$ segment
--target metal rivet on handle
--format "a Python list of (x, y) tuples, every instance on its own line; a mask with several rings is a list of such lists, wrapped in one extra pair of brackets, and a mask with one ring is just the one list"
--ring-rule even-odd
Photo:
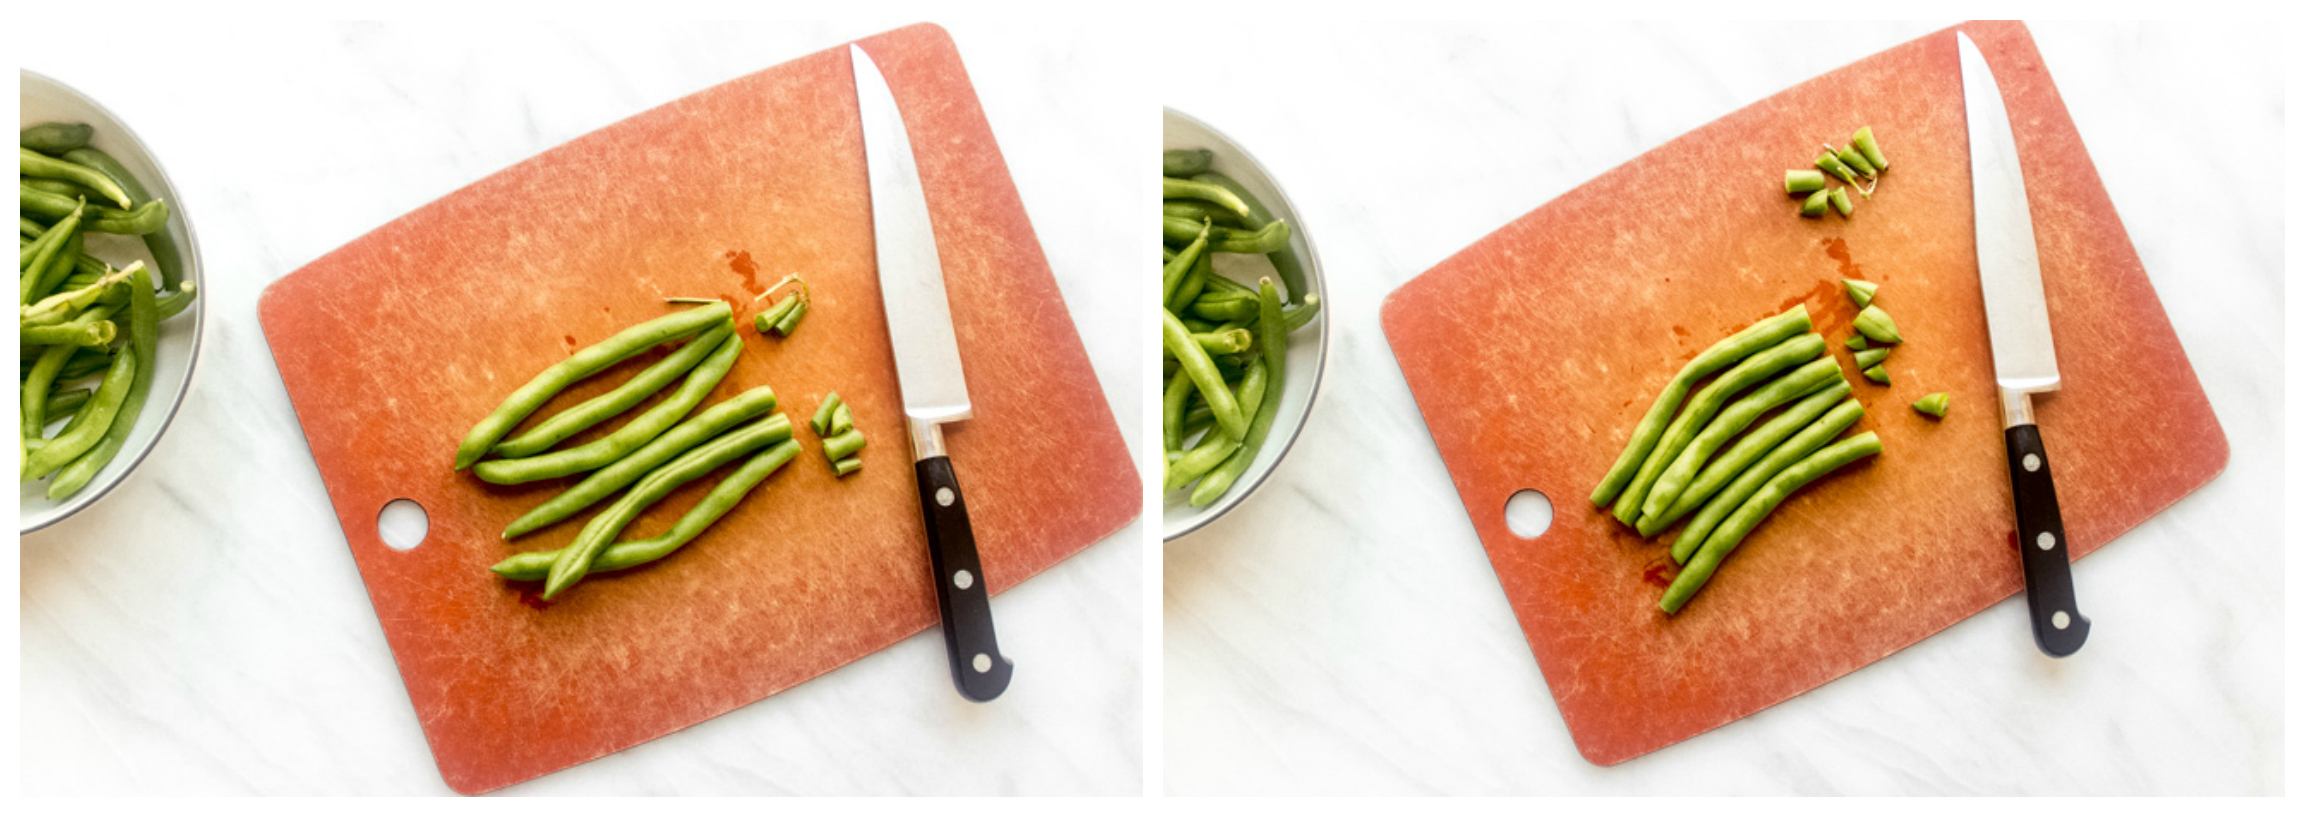
[(2064, 630), (2070, 625), (2070, 617), (2065, 611), (2057, 611), (2053, 615), (2051, 620), (2053, 627), (2059, 630)]
[(2044, 551), (2052, 549), (2056, 543), (2055, 537), (2052, 533), (2044, 531), (2037, 536), (2037, 546)]
[(960, 589), (967, 589), (974, 585), (974, 580), (970, 571), (964, 570), (954, 572), (953, 579), (954, 586)]
[(991, 666), (991, 660), (987, 654), (979, 653), (973, 658), (972, 663), (974, 670), (980, 673), (988, 673)]
[(2029, 452), (2024, 457), (2022, 461), (2023, 468), (2028, 472), (2035, 472), (2039, 470), (2040, 466), (2040, 460), (2038, 456)]
[(954, 500), (954, 495), (950, 488), (946, 487), (939, 487), (935, 495), (935, 498), (939, 506), (948, 507), (952, 505)]

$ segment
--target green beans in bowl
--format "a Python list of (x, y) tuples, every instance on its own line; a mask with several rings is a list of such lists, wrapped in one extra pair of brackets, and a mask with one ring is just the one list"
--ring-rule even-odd
[(56, 80), (21, 70), (19, 139), (20, 381), (20, 534), (48, 526), (96, 502), (138, 465), (164, 432), (188, 389), (198, 351), (203, 313), (196, 239), (177, 191), (143, 143), (114, 114)]
[(1233, 141), (1192, 117), (1168, 109), (1164, 118), (1162, 339), (1163, 367), (1161, 478), (1164, 484), (1164, 539), (1173, 539), (1203, 527), (1238, 505), (1263, 483), (1294, 443), (1317, 394), (1325, 361), (1327, 316), (1326, 295), (1310, 235), (1272, 176)]

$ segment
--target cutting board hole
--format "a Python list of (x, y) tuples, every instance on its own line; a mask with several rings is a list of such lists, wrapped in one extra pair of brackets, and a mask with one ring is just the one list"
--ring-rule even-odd
[(1523, 489), (1510, 496), (1505, 504), (1504, 513), (1508, 529), (1517, 536), (1526, 539), (1534, 539), (1548, 530), (1553, 519), (1553, 508), (1547, 495), (1533, 489)]
[(415, 501), (403, 498), (393, 500), (384, 505), (379, 514), (377, 522), (378, 535), (391, 548), (402, 551), (411, 550), (423, 542), (428, 532), (429, 520), (427, 512)]

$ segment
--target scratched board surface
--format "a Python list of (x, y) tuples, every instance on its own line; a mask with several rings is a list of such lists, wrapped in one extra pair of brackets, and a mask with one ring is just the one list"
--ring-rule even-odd
[[(501, 787), (659, 737), (800, 683), (938, 623), (906, 433), (875, 271), (869, 195), (849, 57), (843, 45), (714, 87), (607, 127), (484, 179), (370, 233), (272, 285), (259, 307), (268, 340), (439, 767), (450, 787), (469, 794)], [(913, 140), (938, 242), (976, 416), (948, 428), (949, 452), (967, 489), (987, 585), (997, 594), (1119, 529), (1140, 512), (1141, 484), (952, 42), (940, 28), (921, 24), (860, 41), (888, 78)], [(497, 487), (450, 469), (457, 440), (512, 389), (573, 351), (668, 310), (663, 296), (715, 297), (735, 305), (746, 349), (708, 405), (760, 384), (774, 387), (806, 450), (674, 558), (621, 573), (591, 578), (549, 603), (486, 570), (509, 553), (564, 546), (590, 513), (506, 543), (504, 525), (575, 479)], [(803, 420), (829, 390), (846, 398), (869, 441), (862, 472), (836, 480)], [(806, 276), (815, 304), (793, 337), (772, 341), (750, 329), (758, 295), (790, 272)], [(386, 547), (375, 532), (378, 510), (395, 498), (415, 499), (430, 515), (428, 539), (405, 553)], [(697, 501), (732, 465), (688, 486), (638, 519), (626, 538), (655, 535)], [(657, 349), (559, 395), (529, 422), (607, 390), (667, 352)]]
[[(1519, 218), (1394, 291), (1382, 314), (1397, 359), (1576, 744), (1592, 763), (1619, 763), (1733, 721), (1869, 664), (2020, 591), (2022, 575), (1975, 254), (1965, 115), (1954, 33), (1947, 29), (1836, 70), (1697, 129)], [(2028, 34), (2019, 23), (1964, 24), (1992, 65), (2009, 108), (2025, 173), (2065, 389), (2036, 400), (2073, 553), (2083, 557), (2209, 481), (2227, 462), (2227, 441)], [(1645, 541), (1586, 500), (1665, 381), (1714, 340), (1795, 304), (1806, 304), (1868, 411), (1853, 432), (1877, 430), (1887, 450), (1799, 492), (1754, 532), (1680, 615), (1667, 619), (1656, 603), (1675, 574), (1664, 537)], [(1780, 177), (1869, 123), (1892, 167), (1851, 218), (1798, 219)], [(1844, 346), (1855, 311), (1836, 283), (1842, 277), (1873, 281), (1907, 340), (1888, 357), (1892, 386), (1863, 381)], [(1513, 535), (1502, 518), (1506, 499), (1523, 488), (1543, 491), (1556, 509), (1551, 528), (1532, 540)], [(1906, 407), (1924, 393), (1950, 392), (1951, 414), (1934, 422)]]

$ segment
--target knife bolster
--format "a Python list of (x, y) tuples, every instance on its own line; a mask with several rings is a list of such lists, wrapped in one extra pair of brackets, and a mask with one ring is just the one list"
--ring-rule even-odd
[(2031, 393), (2027, 391), (2001, 387), (2000, 392), (2002, 408), (2004, 416), (2004, 428), (2009, 429), (2036, 424), (2035, 415), (2030, 397)]

